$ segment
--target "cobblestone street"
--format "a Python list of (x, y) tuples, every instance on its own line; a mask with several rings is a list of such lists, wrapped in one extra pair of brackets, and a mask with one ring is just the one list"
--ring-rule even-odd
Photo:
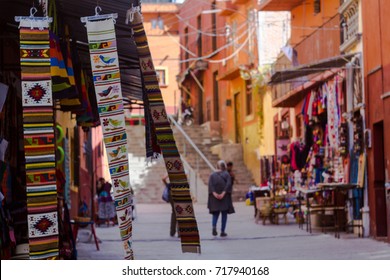
[[(174, 259), (185, 260), (198, 260), (225, 259), (252, 260), (256, 259), (263, 260), (312, 260), (325, 259), (329, 260), (340, 259), (348, 260), (352, 259), (359, 260), (390, 260), (390, 244), (369, 238), (359, 238), (352, 234), (342, 234), (340, 239), (336, 239), (331, 232), (326, 234), (316, 231), (310, 234), (305, 230), (299, 229), (293, 218), (289, 216), (289, 224), (270, 225), (268, 221), (264, 227), (261, 223), (255, 224), (253, 214), (253, 206), (247, 206), (243, 203), (235, 203), (236, 213), (229, 215), (227, 229), (228, 237), (224, 238), (211, 236), (211, 216), (204, 204), (195, 204), (195, 208), (200, 231), (202, 250), (202, 255), (182, 253), (178, 237), (169, 237), (170, 204), (137, 204), (137, 218), (133, 224), (133, 246), (136, 260), (170, 260)], [(94, 242), (89, 242), (89, 229), (80, 230), (77, 246), (79, 259), (102, 259), (106, 260), (123, 259), (123, 254), (117, 226), (105, 227), (107, 226), (97, 227), (97, 234), (100, 241), (100, 251), (97, 251)]]

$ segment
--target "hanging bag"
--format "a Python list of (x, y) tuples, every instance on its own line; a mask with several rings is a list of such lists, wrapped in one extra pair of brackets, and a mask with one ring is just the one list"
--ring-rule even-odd
[(166, 184), (166, 185), (163, 191), (162, 198), (165, 202), (169, 203), (170, 201), (170, 191), (169, 184)]

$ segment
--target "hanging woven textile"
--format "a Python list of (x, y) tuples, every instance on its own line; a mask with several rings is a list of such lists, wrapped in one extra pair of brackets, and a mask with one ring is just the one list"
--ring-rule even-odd
[[(142, 17), (138, 9), (134, 9), (132, 12), (131, 26), (134, 33), (134, 38), (137, 48), (142, 78), (144, 85), (144, 92), (145, 120), (151, 120), (145, 124), (150, 127), (149, 131), (157, 136), (157, 143), (151, 143), (152, 146), (149, 152), (154, 152), (161, 150), (165, 163), (171, 185), (171, 192), (174, 203), (181, 241), (182, 247), (182, 252), (200, 253), (201, 249), (198, 228), (193, 207), (189, 186), (182, 161), (175, 142), (170, 124), (168, 120), (155, 69), (153, 63), (142, 21)], [(147, 135), (148, 141), (153, 142), (153, 135)], [(157, 144), (159, 149), (153, 147)], [(150, 116), (146, 116), (149, 112)]]
[(23, 121), (24, 143), (26, 166), (26, 181), (28, 220), (30, 259), (43, 259), (56, 258), (58, 254), (58, 219), (57, 204), (55, 146), (55, 138), (53, 120), (53, 109), (52, 84), (50, 70), (50, 49), (49, 42), (48, 21), (23, 19), (20, 23), (20, 50), (22, 89)]
[(107, 152), (108, 158), (109, 169), (114, 188), (115, 205), (119, 224), (120, 232), (125, 252), (125, 259), (133, 259), (133, 252), (131, 247), (132, 227), (132, 215), (131, 211), (133, 203), (133, 198), (130, 190), (128, 162), (127, 141), (120, 79), (119, 64), (116, 43), (116, 38), (113, 19), (112, 18), (100, 21), (87, 21), (86, 25), (88, 37), (93, 78), (97, 102), (98, 110), (103, 132), (104, 141)]
[(81, 97), (77, 89), (76, 84), (73, 65), (71, 49), (70, 43), (69, 30), (68, 26), (66, 24), (65, 29), (66, 53), (65, 57), (66, 57), (65, 63), (66, 61), (66, 67), (69, 81), (72, 90), (76, 96), (77, 97), (71, 98), (65, 98), (60, 100), (61, 110), (64, 111), (72, 111), (72, 113), (75, 113), (83, 111), (82, 110), (81, 102), (80, 101)]

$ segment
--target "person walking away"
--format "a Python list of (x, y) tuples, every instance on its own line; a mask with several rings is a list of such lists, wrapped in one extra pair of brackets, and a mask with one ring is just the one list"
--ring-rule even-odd
[(109, 226), (112, 219), (115, 225), (115, 223), (114, 219), (116, 214), (115, 212), (115, 208), (113, 200), (110, 192), (111, 192), (112, 185), (108, 182), (106, 182), (104, 178), (100, 178), (98, 181), (97, 189), (98, 199), (98, 210), (99, 224), (104, 221)]
[(233, 161), (232, 163), (231, 161), (227, 163), (227, 171), (229, 174), (231, 178), (232, 184), (232, 188), (234, 184), (234, 183), (238, 183), (236, 177), (235, 179), (235, 175), (233, 171)]
[(233, 206), (232, 197), (233, 187), (234, 183), (238, 183), (238, 182), (233, 171), (233, 162), (229, 161), (226, 166), (227, 166), (227, 171), (229, 174), (231, 178), (231, 188), (228, 190), (227, 194), (227, 198), (229, 203), (229, 207), (228, 214), (236, 213), (235, 212), (235, 210)]
[(171, 213), (170, 231), (170, 235), (171, 237), (175, 236), (177, 225), (176, 217), (176, 213), (174, 207), (173, 199), (171, 193), (170, 183), (168, 182), (169, 178), (167, 174), (162, 180), (165, 186), (167, 186), (169, 190), (169, 202), (171, 205), (172, 212)]
[(221, 215), (221, 230), (220, 237), (227, 237), (226, 231), (227, 217), (229, 211), (231, 199), (229, 203), (228, 194), (232, 189), (231, 178), (227, 170), (225, 161), (221, 160), (217, 164), (217, 170), (210, 175), (208, 185), (208, 190), (209, 194), (208, 199), (208, 208), (211, 215), (212, 213), (212, 235), (214, 236), (218, 235), (217, 228), (217, 224), (220, 213)]

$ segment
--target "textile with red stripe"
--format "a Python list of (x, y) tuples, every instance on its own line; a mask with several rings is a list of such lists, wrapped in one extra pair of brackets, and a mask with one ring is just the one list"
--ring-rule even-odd
[(41, 20), (22, 20), (20, 24), (20, 55), (21, 67), (23, 118), (24, 144), (26, 165), (26, 179), (29, 245), (31, 259), (42, 259), (57, 258), (59, 252), (58, 245), (58, 222), (56, 176), (55, 141), (53, 118), (52, 84), (50, 70), (50, 54), (48, 22)]

